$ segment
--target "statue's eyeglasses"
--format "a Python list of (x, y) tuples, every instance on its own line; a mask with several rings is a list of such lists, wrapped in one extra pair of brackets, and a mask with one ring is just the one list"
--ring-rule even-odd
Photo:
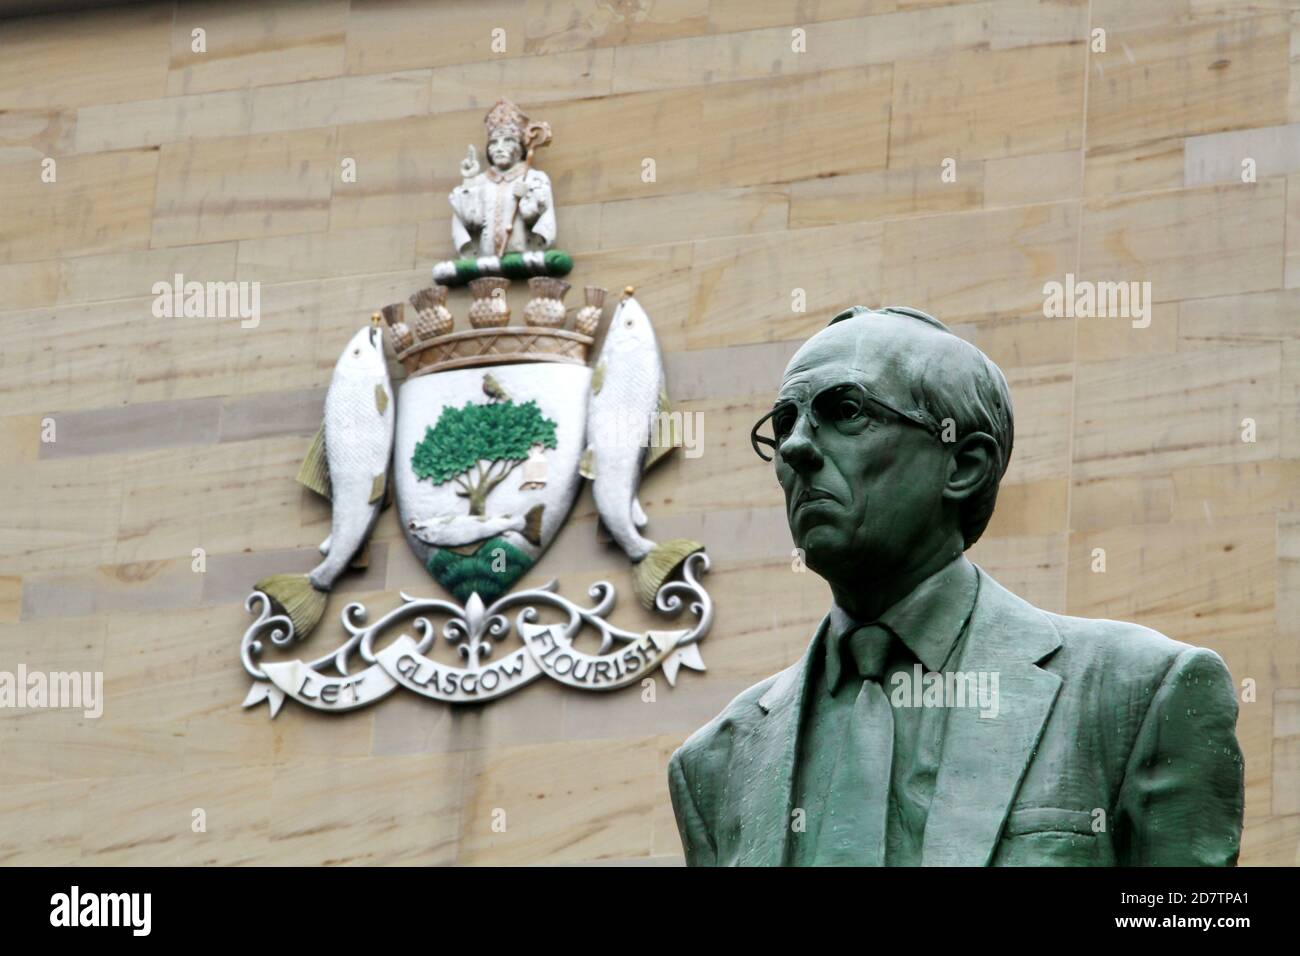
[[(782, 399), (751, 428), (751, 443), (756, 453), (765, 461), (772, 461), (782, 442), (794, 431), (801, 413), (806, 411), (813, 431), (825, 423), (841, 435), (854, 435), (862, 432), (875, 422), (897, 420), (919, 427), (938, 437), (941, 430), (937, 423), (920, 411), (906, 412), (871, 394), (866, 387), (856, 382), (847, 382), (828, 387), (818, 392), (810, 400)], [(771, 449), (772, 454), (765, 454), (764, 447)]]

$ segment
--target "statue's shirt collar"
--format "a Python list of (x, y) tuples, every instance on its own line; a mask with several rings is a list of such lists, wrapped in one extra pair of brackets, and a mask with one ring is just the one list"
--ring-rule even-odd
[(512, 182), (522, 177), (528, 172), (529, 168), (527, 164), (521, 161), (509, 169), (503, 172), (498, 170), (494, 167), (489, 166), (486, 172), (487, 178), (494, 183), (501, 183)]
[(928, 671), (941, 671), (948, 662), (973, 609), (979, 584), (977, 571), (963, 554), (920, 583), (906, 596), (886, 610), (875, 622), (859, 622), (836, 603), (832, 605), (825, 643), (826, 653), (824, 660), (827, 690), (834, 695), (844, 676), (841, 642), (857, 628), (866, 624), (883, 625), (893, 632), (921, 662)]

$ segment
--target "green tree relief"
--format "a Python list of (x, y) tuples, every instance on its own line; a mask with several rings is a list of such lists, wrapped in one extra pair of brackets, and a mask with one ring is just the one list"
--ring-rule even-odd
[(426, 429), (425, 437), (416, 445), (411, 462), (415, 474), (436, 484), (455, 481), (459, 496), (469, 499), (471, 515), (483, 515), (487, 495), (528, 457), (529, 450), (534, 443), (552, 449), (556, 447), (556, 422), (543, 417), (535, 401), (518, 404), (508, 400), (484, 404), (469, 402), (460, 408), (445, 407), (436, 424)]

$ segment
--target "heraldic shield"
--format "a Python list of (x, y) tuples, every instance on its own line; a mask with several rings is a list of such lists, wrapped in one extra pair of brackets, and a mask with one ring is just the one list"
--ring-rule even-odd
[(578, 470), (584, 447), (591, 369), (584, 365), (537, 361), (437, 371), (412, 377), (400, 386), (393, 463), (394, 490), (401, 524), (410, 545), (431, 576), (462, 604), (476, 594), (488, 605), (504, 594), (534, 565), (562, 527), (583, 482)]
[[(682, 668), (704, 671), (698, 643), (712, 625), (712, 603), (699, 578), (710, 566), (702, 545), (687, 539), (652, 540), (642, 533), (649, 521), (637, 497), (641, 474), (678, 444), (680, 417), (672, 417), (652, 323), (629, 289), (615, 310), (595, 366), (587, 364), (593, 337), (586, 332), (530, 327), (481, 327), (405, 341), (400, 309), (384, 309), (395, 353), (408, 373), (396, 390), (388, 374), (379, 314), (343, 348), (326, 397), (324, 422), (299, 470), (298, 482), (331, 502), (331, 531), (320, 547), (322, 561), (308, 573), (273, 575), (258, 582), (245, 607), (257, 615), (241, 643), (241, 660), (254, 681), (244, 706), (268, 702), (273, 717), (288, 698), (312, 709), (343, 712), (373, 704), (401, 690), (446, 703), (485, 702), (545, 677), (579, 690), (612, 690), (633, 685), (660, 669), (671, 685)], [(313, 659), (261, 661), (268, 644), (286, 648), (304, 640), (324, 618), (327, 596), (341, 575), (366, 563), (365, 543), (382, 515), (393, 511), (421, 564), (452, 600), (401, 593), (402, 603), (371, 622), (365, 606), (353, 602), (342, 609), (343, 643)], [(559, 532), (587, 480), (601, 524), (632, 563), (634, 590), (643, 607), (665, 618), (665, 627), (638, 631), (617, 627), (608, 618), (616, 603), (615, 588), (605, 580), (590, 585), (587, 606), (558, 593), (555, 581), (518, 592), (511, 589), (536, 565)], [(438, 641), (455, 645), (457, 664), (436, 656)], [(577, 641), (584, 631), (599, 638), (596, 646)]]

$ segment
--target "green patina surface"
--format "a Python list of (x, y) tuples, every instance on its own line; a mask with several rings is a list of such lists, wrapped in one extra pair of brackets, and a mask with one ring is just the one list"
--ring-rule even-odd
[[(754, 446), (775, 471), (797, 555), (830, 586), (834, 603), (796, 665), (738, 695), (720, 716), (692, 735), (670, 760), (669, 788), (686, 859), (692, 865), (1224, 866), (1238, 860), (1244, 808), (1243, 757), (1236, 735), (1237, 689), (1222, 659), (1213, 650), (1188, 646), (1136, 624), (1055, 615), (1015, 596), (961, 556), (985, 530), (1013, 446), (1012, 406), (1005, 378), (988, 357), (916, 309), (846, 310), (798, 349), (786, 369), (772, 410), (753, 430)], [(987, 681), (988, 696), (976, 707), (955, 690), (918, 702), (917, 695), (885, 696), (910, 683), (917, 692), (927, 679)], [(784, 608), (803, 599), (793, 584), (763, 595), (765, 606)], [(941, 423), (957, 424), (951, 439)]]

